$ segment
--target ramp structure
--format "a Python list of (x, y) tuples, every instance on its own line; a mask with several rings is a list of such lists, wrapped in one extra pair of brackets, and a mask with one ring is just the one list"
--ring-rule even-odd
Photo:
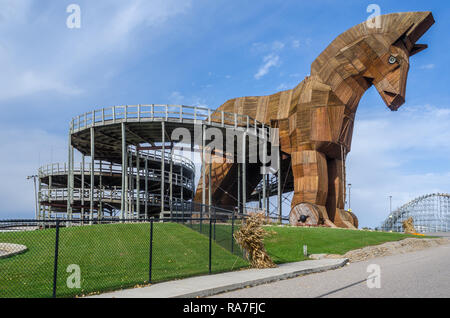
[(450, 194), (436, 193), (419, 197), (405, 204), (392, 212), (382, 224), (381, 229), (385, 231), (403, 232), (403, 223), (409, 219), (412, 218), (415, 230), (420, 233), (427, 233), (446, 232), (450, 231)]
[[(212, 152), (227, 155), (226, 145), (212, 149), (207, 144), (209, 130), (213, 130), (225, 137), (230, 134), (241, 141), (248, 135), (256, 136), (252, 147), (262, 148), (262, 144), (269, 144), (268, 127), (248, 116), (221, 112), (216, 116), (207, 108), (178, 105), (153, 105), (117, 106), (88, 112), (76, 117), (71, 121), (69, 133), (68, 162), (63, 164), (52, 164), (39, 168), (38, 219), (65, 218), (69, 219), (102, 220), (109, 218), (134, 219), (147, 218), (188, 217), (194, 213), (202, 215), (235, 212), (235, 207), (217, 206), (212, 207), (212, 199), (208, 192), (208, 186), (203, 186), (202, 202), (197, 203), (193, 200), (195, 189), (195, 165), (192, 159), (195, 152), (200, 152), (202, 172), (207, 172), (207, 157)], [(245, 143), (241, 143), (241, 148), (232, 150), (231, 160), (236, 160), (239, 152), (244, 172), (250, 156), (250, 150)], [(81, 152), (82, 163), (74, 164), (74, 150)], [(244, 173), (237, 181), (244, 186), (248, 182)], [(245, 197), (239, 213), (245, 213)], [(243, 195), (234, 190), (236, 196)], [(183, 155), (176, 154), (181, 151)]]
[[(40, 168), (38, 174), (40, 181), (40, 216), (45, 219), (66, 217), (69, 193), (71, 197), (71, 204), (72, 216), (88, 219), (101, 219), (119, 215), (124, 203), (124, 218), (129, 219), (140, 217), (147, 218), (161, 212), (161, 188), (168, 189), (163, 197), (164, 203), (171, 210), (182, 211), (184, 202), (188, 202), (192, 199), (194, 190), (195, 167), (193, 162), (168, 150), (162, 155), (161, 150), (139, 151), (134, 147), (127, 147), (126, 161), (127, 167), (124, 174), (121, 163), (109, 161), (113, 159), (94, 160), (94, 165), (92, 170), (92, 162), (85, 162), (85, 156), (79, 165), (74, 165), (71, 172), (67, 163), (61, 164), (51, 164)], [(68, 177), (72, 174), (70, 193), (68, 186)], [(167, 169), (161, 170), (162, 157)], [(91, 189), (91, 178), (93, 174), (93, 189)], [(126, 184), (122, 186), (124, 176)], [(164, 171), (164, 175), (160, 172)]]

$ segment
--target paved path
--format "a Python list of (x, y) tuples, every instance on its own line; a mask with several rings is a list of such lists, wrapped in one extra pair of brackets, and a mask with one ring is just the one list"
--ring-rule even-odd
[(190, 278), (162, 283), (152, 285), (148, 287), (123, 290), (99, 295), (92, 297), (113, 298), (162, 298), (181, 297), (185, 298), (192, 297), (203, 297), (238, 289), (248, 286), (252, 286), (294, 277), (305, 274), (311, 273), (315, 273), (345, 266), (347, 259), (325, 259), (323, 260), (314, 260), (287, 264), (283, 264), (276, 268), (259, 270), (253, 269)]
[[(335, 297), (421, 297), (450, 297), (450, 244), (406, 254), (401, 254), (379, 258), (375, 258), (367, 261), (349, 264), (348, 266), (334, 270), (290, 279), (218, 295), (215, 297), (238, 298), (256, 298), (260, 297), (275, 298)], [(366, 270), (370, 264), (376, 264), (380, 266), (381, 272), (380, 278), (381, 288), (368, 289), (367, 284), (367, 279), (370, 274)]]

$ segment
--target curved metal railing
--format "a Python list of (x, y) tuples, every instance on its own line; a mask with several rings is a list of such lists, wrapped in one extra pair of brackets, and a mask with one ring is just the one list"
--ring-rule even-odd
[[(101, 201), (106, 202), (115, 202), (120, 203), (122, 196), (122, 191), (120, 188), (106, 189), (99, 189), (95, 188), (93, 192), (93, 200), (97, 202)], [(41, 189), (40, 194), (40, 198), (41, 202), (62, 201), (67, 201), (68, 197), (68, 188), (59, 188), (57, 189)], [(80, 200), (89, 201), (91, 194), (91, 189), (87, 189), (73, 188), (73, 199), (77, 201), (82, 201)], [(148, 193), (148, 202), (154, 205), (161, 205), (160, 194)], [(145, 191), (139, 191), (139, 198), (140, 202), (145, 202), (146, 198), (146, 194)], [(127, 195), (132, 195), (134, 202), (138, 199), (137, 195), (137, 191), (128, 191)], [(173, 201), (182, 200), (177, 198), (173, 198)], [(165, 201), (169, 202), (169, 197), (165, 198)]]
[(150, 105), (135, 105), (115, 106), (87, 112), (72, 119), (70, 127), (72, 134), (88, 128), (110, 124), (125, 122), (175, 121), (184, 122), (186, 119), (195, 124), (199, 124), (203, 123), (223, 127), (229, 127), (240, 128), (244, 127), (248, 130), (254, 129), (256, 134), (259, 128), (267, 128), (267, 125), (256, 120), (247, 115), (214, 110), (205, 107), (201, 107), (181, 105), (168, 105), (152, 104)]
[[(191, 213), (206, 213), (211, 212), (211, 214), (227, 214), (231, 215), (237, 212), (233, 209), (229, 209), (213, 206), (203, 205), (199, 203), (190, 201), (183, 200), (180, 198), (171, 198), (168, 196), (164, 196), (164, 206), (171, 207), (173, 211), (188, 211)], [(121, 189), (106, 190), (94, 189), (93, 196), (93, 201), (114, 204), (120, 204), (122, 193)], [(41, 192), (40, 196), (41, 202), (48, 202), (50, 205), (52, 201), (66, 201), (68, 198), (68, 189), (58, 189), (50, 190), (46, 189)], [(142, 190), (139, 194), (139, 199), (140, 205), (161, 206), (161, 194), (149, 193), (146, 195)], [(74, 189), (73, 198), (76, 201), (80, 201), (89, 202), (90, 198), (90, 189)], [(137, 202), (136, 190), (134, 192), (133, 204)], [(168, 209), (165, 213), (171, 213)]]
[[(62, 164), (53, 164), (42, 167), (39, 170), (39, 176), (40, 178), (57, 175), (68, 175), (69, 171), (66, 163)], [(108, 175), (115, 174), (122, 174), (122, 166), (118, 164), (99, 164), (97, 161), (94, 167), (94, 174)], [(193, 191), (194, 187), (194, 180), (178, 173), (172, 172), (172, 184), (180, 186)], [(162, 181), (161, 171), (160, 169), (148, 169), (148, 179), (152, 181)], [(90, 163), (85, 163), (84, 170), (81, 164), (73, 170), (75, 174), (81, 174), (83, 171), (85, 175), (90, 175)], [(171, 180), (170, 175), (170, 171), (165, 171), (164, 178), (164, 183), (170, 183)], [(146, 178), (146, 170), (139, 170), (139, 176), (142, 181)], [(133, 176), (136, 176), (136, 169), (133, 168)]]
[[(165, 162), (168, 163), (170, 162), (170, 158), (172, 155), (172, 161), (174, 165), (183, 165), (183, 167), (189, 169), (193, 172), (195, 172), (195, 165), (193, 161), (181, 155), (175, 154), (176, 153), (171, 154), (171, 150), (169, 149), (164, 151)], [(162, 159), (162, 150), (139, 150), (139, 157), (143, 159), (149, 159), (154, 161), (160, 163)], [(133, 154), (136, 155), (137, 150), (132, 148), (128, 151), (132, 151)]]

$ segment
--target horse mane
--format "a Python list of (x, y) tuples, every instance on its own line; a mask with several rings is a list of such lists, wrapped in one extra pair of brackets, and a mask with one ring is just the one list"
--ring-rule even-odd
[(398, 40), (403, 37), (408, 40), (412, 48), (420, 37), (425, 33), (434, 22), (434, 20), (431, 12), (406, 12), (402, 13), (396, 13), (379, 16), (381, 19), (380, 28), (369, 28), (366, 22), (364, 22), (351, 28), (337, 37), (316, 59), (311, 66), (311, 75), (317, 75), (333, 59), (344, 49), (364, 38), (374, 35), (377, 37), (378, 41), (382, 41), (389, 46), (393, 44)]

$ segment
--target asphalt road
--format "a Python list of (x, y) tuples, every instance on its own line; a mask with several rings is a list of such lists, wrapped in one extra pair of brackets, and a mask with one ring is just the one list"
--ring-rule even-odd
[[(350, 297), (354, 298), (377, 297), (390, 298), (405, 297), (417, 297), (421, 298), (432, 297), (450, 297), (450, 244), (410, 253), (371, 259), (367, 261), (350, 264), (342, 268), (326, 272), (308, 275), (291, 279), (217, 295), (216, 298), (298, 298), (321, 297), (334, 297), (341, 298)], [(368, 288), (368, 282), (368, 276), (376, 276), (369, 280), (373, 287), (379, 281), (379, 288)], [(372, 270), (378, 268), (372, 264), (379, 266), (380, 272), (379, 276)], [(370, 272), (367, 271), (369, 266)]]

